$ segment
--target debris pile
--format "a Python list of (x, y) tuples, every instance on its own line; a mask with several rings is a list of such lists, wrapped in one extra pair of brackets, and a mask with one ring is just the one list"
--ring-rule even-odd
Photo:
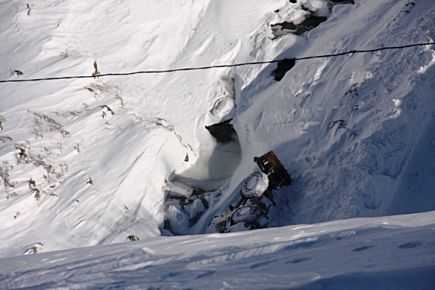
[[(292, 182), (291, 178), (273, 151), (271, 151), (261, 156), (253, 158), (260, 170), (252, 173), (246, 178), (239, 189), (240, 195), (236, 202), (228, 206), (226, 211), (212, 219), (209, 228), (213, 229), (218, 232), (227, 232), (256, 229), (267, 227), (268, 223), (268, 215), (270, 207), (275, 206), (273, 191), (290, 185)], [(190, 232), (192, 227), (196, 225), (206, 212), (214, 207), (221, 198), (223, 193), (221, 190), (211, 191), (206, 191), (200, 188), (191, 187), (176, 181), (166, 181), (165, 188), (165, 200), (164, 204), (166, 216), (161, 228), (163, 235), (182, 235)]]
[(268, 225), (268, 217), (269, 207), (276, 205), (273, 196), (273, 190), (288, 186), (292, 182), (290, 176), (272, 150), (262, 156), (254, 158), (261, 171), (254, 172), (247, 177), (244, 182), (240, 191), (240, 200), (234, 205), (230, 205), (227, 211), (220, 215), (215, 217), (212, 222), (218, 232), (227, 232), (263, 228)]

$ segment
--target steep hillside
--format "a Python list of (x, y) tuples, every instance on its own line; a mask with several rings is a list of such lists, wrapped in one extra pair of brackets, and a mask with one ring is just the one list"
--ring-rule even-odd
[[(293, 185), (274, 192), (276, 206), (271, 206), (267, 212), (268, 227), (358, 217), (378, 216), (435, 210), (433, 193), (435, 169), (427, 160), (435, 155), (433, 124), (435, 106), (433, 98), (435, 53), (431, 46), (296, 62), (290, 70), (276, 77), (276, 64), (160, 74), (37, 82), (0, 84), (0, 183), (2, 187), (0, 197), (0, 257), (36, 252), (123, 242), (133, 239), (145, 239), (165, 234), (194, 234), (217, 231), (211, 220), (238, 200), (244, 179), (258, 169), (252, 158), (273, 150), (293, 177)], [(129, 71), (211, 65), (313, 55), (347, 50), (434, 41), (434, 8), (431, 1), (328, 1), (312, 0), (290, 1), (138, 1), (95, 1), (51, 0), (30, 4), (18, 0), (0, 2), (0, 36), (4, 43), (0, 48), (2, 59), (1, 79), (17, 79)], [(199, 192), (208, 199), (193, 198), (190, 209), (168, 200), (167, 195), (174, 187), (183, 192)], [(233, 131), (229, 142), (218, 142), (205, 127), (231, 120)]]
[[(434, 190), (434, 167), (428, 161), (435, 151), (433, 129), (435, 110), (434, 90), (434, 51), (429, 47), (417, 48), (299, 62), (278, 85), (263, 77), (267, 70), (243, 89), (238, 106), (241, 110), (236, 123), (242, 148), (250, 148), (244, 152), (241, 170), (249, 170), (251, 156), (274, 149), (295, 178), (294, 186), (276, 195), (283, 197), (276, 213), (279, 218), (277, 225), (292, 223), (308, 223), (360, 216), (379, 216), (394, 213), (420, 212), (435, 209), (435, 200), (428, 195)], [(320, 27), (309, 34), (305, 42), (282, 52), (284, 56), (315, 55), (324, 52), (338, 52), (344, 48), (381, 47), (390, 44), (398, 45), (423, 41), (432, 41), (435, 35), (434, 8), (427, 0), (415, 3), (409, 1), (377, 2), (360, 1), (354, 6), (348, 6), (339, 9)], [(420, 156), (426, 156), (426, 162)]]

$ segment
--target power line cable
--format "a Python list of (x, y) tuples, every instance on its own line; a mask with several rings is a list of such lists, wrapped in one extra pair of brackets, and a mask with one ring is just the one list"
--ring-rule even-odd
[(190, 71), (214, 69), (219, 68), (225, 68), (256, 65), (277, 63), (291, 60), (296, 61), (314, 59), (335, 57), (353, 54), (366, 53), (388, 50), (394, 50), (431, 45), (435, 45), (435, 42), (428, 42), (424, 43), (417, 43), (398, 46), (388, 46), (371, 49), (367, 49), (353, 50), (336, 53), (318, 55), (306, 56), (294, 58), (287, 58), (271, 60), (251, 62), (245, 62), (239, 63), (191, 67), (184, 67), (171, 69), (157, 70), (144, 70), (120, 73), (112, 73), (98, 74), (97, 76), (91, 75), (77, 75), (71, 76), (49, 77), (42, 78), (18, 79), (0, 80), (0, 83), (10, 83), (33, 82), (74, 79), (84, 79), (118, 76), (127, 76), (143, 74), (157, 74)]

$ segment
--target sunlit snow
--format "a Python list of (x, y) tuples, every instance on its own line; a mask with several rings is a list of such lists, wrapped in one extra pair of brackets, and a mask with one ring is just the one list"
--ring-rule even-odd
[[(277, 63), (170, 73), (0, 84), (0, 289), (103, 289), (120, 288), (143, 289), (278, 289), (434, 289), (435, 257), (435, 85), (434, 46), (428, 46), (300, 61), (285, 70), (280, 81), (274, 79)], [(1, 60), (0, 79), (21, 79), (93, 74), (97, 68), (100, 73), (129, 72), (261, 61), (424, 42), (435, 38), (435, 7), (432, 0), (369, 1), (285, 0), (210, 0), (192, 1), (160, 0), (46, 0), (42, 1), (0, 0), (0, 50)], [(212, 221), (241, 199), (241, 190), (246, 178), (259, 170), (252, 158), (273, 150), (292, 178), (292, 185), (273, 191), (274, 205), (268, 204), (266, 228), (252, 231), (242, 223), (236, 224), (220, 234)], [(229, 122), (232, 132), (228, 142), (220, 142), (204, 127)], [(190, 201), (188, 205), (168, 202), (168, 191)]]

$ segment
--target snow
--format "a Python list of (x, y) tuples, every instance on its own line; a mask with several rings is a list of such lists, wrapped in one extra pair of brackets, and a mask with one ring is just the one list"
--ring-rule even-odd
[(375, 218), (343, 220), (314, 225), (300, 225), (238, 233), (172, 237), (160, 237), (136, 242), (54, 252), (0, 259), (0, 287), (8, 289), (38, 288), (65, 289), (111, 289), (115, 288), (138, 289), (286, 289), (432, 289), (434, 284), (435, 236), (434, 211), (429, 213)]
[[(435, 205), (434, 131), (435, 51), (433, 45), (399, 50), (298, 61), (279, 83), (270, 75), (276, 64), (162, 74), (9, 84), (0, 85), (0, 288), (152, 288), (227, 288), (368, 289), (429, 289), (435, 284), (430, 275), (435, 270), (433, 240)], [(330, 7), (324, 1), (244, 0), (233, 1), (117, 0), (96, 1), (50, 0), (34, 3), (0, 0), (1, 80), (91, 74), (95, 60), (101, 73), (133, 71), (266, 60), (429, 41), (435, 38), (435, 9), (431, 0), (372, 1), (362, 0)], [(259, 169), (252, 159), (273, 149), (294, 180), (292, 186), (274, 191), (276, 205), (268, 212), (269, 226), (278, 228), (226, 234), (203, 234), (217, 231), (210, 222), (238, 199), (246, 177)], [(310, 12), (328, 19), (300, 37), (283, 30), (276, 36), (270, 26), (284, 21), (300, 24)], [(218, 143), (204, 127), (231, 119), (237, 136), (229, 143)], [(206, 191), (208, 209), (198, 198), (184, 211), (164, 197), (168, 191), (189, 198), (196, 187)], [(168, 216), (180, 237), (162, 237), (164, 223)], [(141, 241), (127, 243), (133, 235)], [(232, 229), (246, 230), (239, 224)], [(191, 217), (198, 215), (192, 226)]]

